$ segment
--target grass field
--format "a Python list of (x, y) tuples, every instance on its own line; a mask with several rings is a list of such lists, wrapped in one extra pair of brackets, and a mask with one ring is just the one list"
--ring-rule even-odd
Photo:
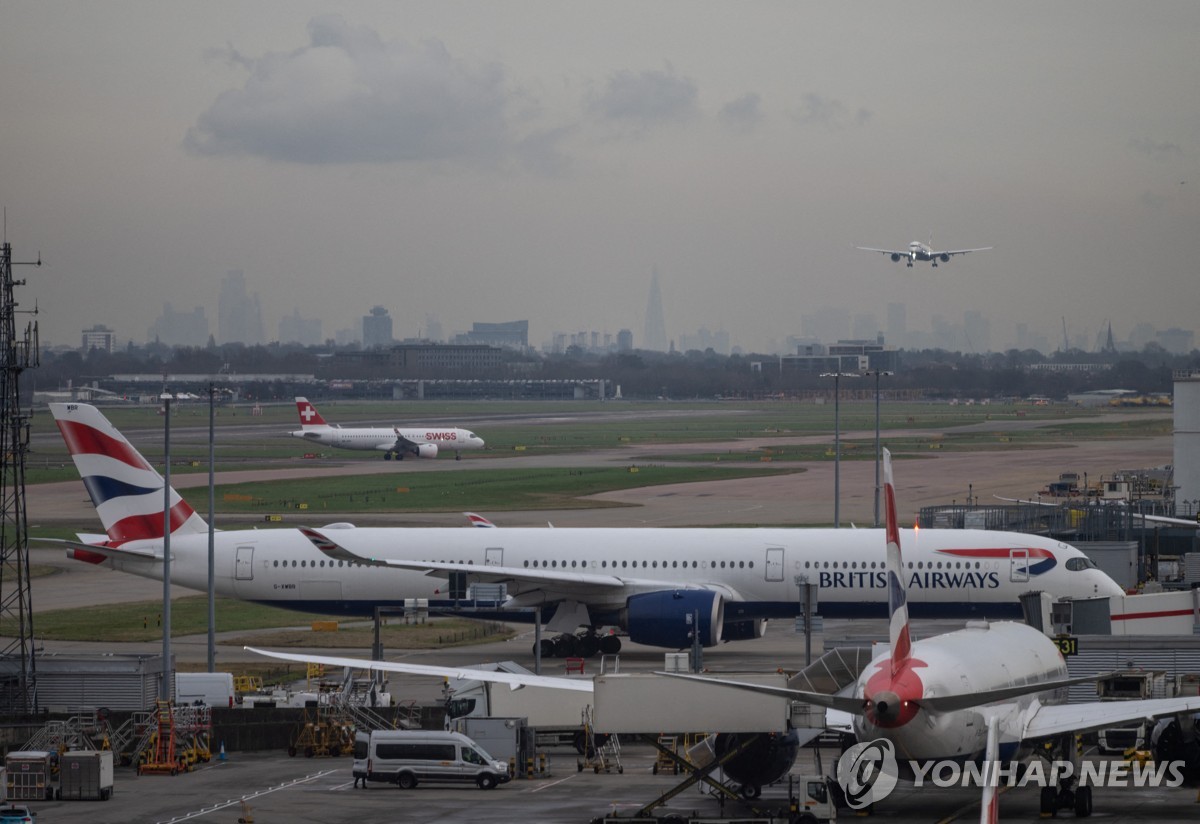
[[(414, 472), (385, 476), (345, 476), (220, 486), (215, 491), (221, 512), (274, 512), (283, 510), (357, 512), (441, 512), (471, 509), (502, 511), (530, 509), (595, 508), (620, 504), (584, 500), (580, 497), (602, 492), (667, 484), (734, 479), (804, 470), (770, 467), (755, 469), (728, 467), (640, 466), (567, 469), (538, 469), (494, 470), (465, 468), (452, 472)], [(207, 491), (195, 489), (185, 496), (199, 510), (207, 505)]]
[[(747, 438), (822, 436), (833, 443), (834, 409), (831, 403), (777, 401), (733, 402), (593, 402), (321, 403), (328, 419), (347, 425), (387, 425), (394, 422), (449, 421), (472, 429), (488, 442), (483, 452), (464, 453), (464, 462), (486, 463), (489, 458), (580, 452), (632, 445), (724, 442)], [(959, 405), (936, 403), (893, 402), (881, 406), (880, 427), (885, 437), (896, 430), (947, 429), (946, 441), (957, 445), (1018, 444), (1082, 434), (1090, 438), (1170, 434), (1170, 416), (1148, 409), (1139, 420), (1115, 420), (1103, 410), (1021, 404)], [(311, 445), (286, 436), (297, 424), (294, 404), (282, 400), (251, 416), (249, 408), (221, 409), (216, 421), (215, 452), (219, 471), (291, 464), (313, 450)], [(207, 407), (184, 405), (172, 419), (172, 473), (207, 472)], [(34, 415), (33, 432), (44, 436), (28, 459), (25, 478), (29, 484), (69, 480), (77, 477), (49, 414)], [(163, 420), (153, 408), (104, 408), (105, 414), (154, 465), (162, 465)], [(856, 433), (875, 429), (875, 407), (872, 399), (842, 401), (839, 422), (848, 444)], [(327, 448), (322, 456), (341, 461), (374, 461), (381, 456)], [(993, 429), (991, 433), (953, 433), (955, 429), (981, 425)], [(1022, 423), (1023, 433), (1009, 432), (1003, 441), (1006, 422)], [(1023, 428), (1032, 421), (1047, 424), (1033, 435)], [(247, 436), (245, 426), (261, 427), (261, 436)], [(820, 449), (806, 453), (806, 460), (821, 459)], [(1056, 427), (1054, 422), (1070, 417), (1072, 423)]]
[[(263, 646), (371, 646), (373, 634), (369, 620), (363, 619), (347, 623), (344, 618), (315, 615), (218, 597), (215, 602), (216, 633), (241, 632), (255, 634), (221, 641), (233, 645), (255, 644)], [(83, 607), (38, 613), (34, 619), (35, 636), (43, 640), (122, 643), (158, 641), (162, 638), (160, 600), (124, 604)], [(504, 625), (473, 621), (461, 618), (436, 618), (424, 624), (408, 624), (393, 619), (383, 632), (384, 644), (390, 648), (423, 649), (474, 643), (485, 637), (500, 640), (512, 634)], [(206, 634), (208, 629), (207, 596), (197, 595), (172, 599), (171, 638)], [(314, 632), (310, 626), (317, 621), (338, 623), (338, 632)], [(10, 637), (6, 627), (0, 621), (0, 635)]]

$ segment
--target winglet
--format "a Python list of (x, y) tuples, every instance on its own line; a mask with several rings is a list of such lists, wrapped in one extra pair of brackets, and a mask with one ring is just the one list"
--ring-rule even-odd
[(489, 520), (482, 516), (472, 512), (463, 512), (464, 516), (468, 519), (470, 526), (480, 528), (495, 528), (495, 524)]
[(889, 603), (889, 636), (891, 644), (891, 672), (894, 677), (909, 659), (911, 652), (911, 641), (899, 533), (890, 451), (882, 449), (886, 519), (888, 599)]

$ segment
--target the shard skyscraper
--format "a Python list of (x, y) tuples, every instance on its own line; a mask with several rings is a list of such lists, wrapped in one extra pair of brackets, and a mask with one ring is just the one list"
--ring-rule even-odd
[(648, 301), (645, 317), (644, 338), (641, 349), (664, 352), (668, 350), (668, 340), (666, 332), (657, 267), (652, 270)]

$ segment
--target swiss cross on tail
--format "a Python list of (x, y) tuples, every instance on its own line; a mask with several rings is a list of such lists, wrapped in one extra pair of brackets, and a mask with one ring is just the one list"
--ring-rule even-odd
[(313, 405), (305, 397), (296, 397), (296, 403), (300, 420), (302, 426), (326, 426), (326, 422)]
[(889, 606), (889, 634), (891, 646), (891, 674), (895, 678), (911, 655), (911, 641), (902, 558), (901, 554), (894, 486), (889, 449), (882, 449), (886, 519), (887, 553), (886, 557)]

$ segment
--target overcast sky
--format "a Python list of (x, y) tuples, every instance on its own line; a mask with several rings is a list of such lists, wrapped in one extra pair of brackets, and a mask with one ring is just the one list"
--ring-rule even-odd
[[(1120, 339), (1139, 321), (1194, 330), (1200, 303), (1200, 2), (825, 3), (769, 2), (298, 2), (93, 2), (0, 0), (0, 200), (18, 259), (43, 255), (43, 269), (18, 271), (22, 309), (37, 301), (43, 343), (78, 345), (80, 329), (100, 322), (139, 342), (166, 302), (181, 312), (203, 305), (215, 334), (217, 284), (229, 269), (240, 269), (261, 297), (270, 338), (283, 314), (322, 318), (326, 337), (382, 304), (394, 318), (396, 337), (415, 336), (433, 315), (448, 334), (476, 322), (527, 319), (535, 346), (557, 331), (642, 331), (651, 269), (659, 269), (668, 336), (722, 329), (747, 350), (802, 332), (799, 316), (829, 305), (885, 317), (888, 302), (906, 302), (910, 329), (979, 309), (991, 318), (993, 345), (1004, 345), (1018, 322), (1061, 336), (1061, 323), (1094, 336), (1109, 320)], [(900, 248), (931, 236), (937, 247), (995, 246), (936, 268), (906, 268), (854, 245)]]

